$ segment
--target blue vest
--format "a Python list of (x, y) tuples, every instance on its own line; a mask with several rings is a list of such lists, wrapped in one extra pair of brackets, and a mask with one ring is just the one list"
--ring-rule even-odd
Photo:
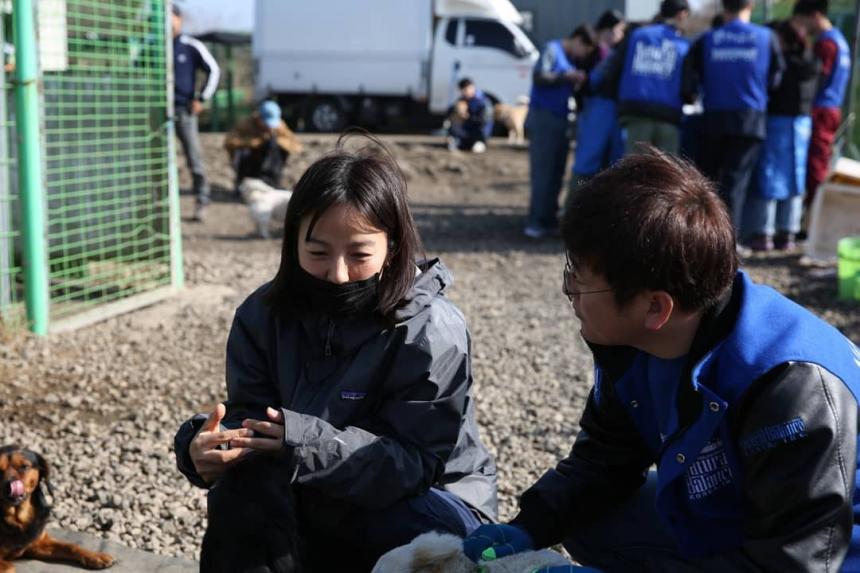
[[(727, 411), (733, 408), (752, 382), (777, 366), (789, 361), (800, 361), (818, 364), (839, 377), (857, 398), (860, 388), (860, 350), (837, 330), (769, 287), (753, 284), (744, 272), (739, 272), (733, 286), (741, 295), (740, 310), (732, 333), (694, 365), (689, 382), (702, 398), (703, 407), (696, 421), (672, 434), (663, 443), (654, 417), (648, 385), (648, 356), (640, 352), (628, 371), (615, 383), (616, 393), (657, 461), (658, 479), (656, 509), (686, 557), (693, 558), (736, 548), (743, 543), (743, 526), (747, 506), (744, 500), (739, 445), (730, 433)], [(855, 525), (847, 562), (859, 553), (860, 525)], [(596, 387), (604, 376), (598, 368)], [(803, 428), (780, 428), (789, 433)], [(860, 511), (855, 506), (855, 524)]]
[[(568, 102), (573, 93), (573, 88), (570, 83), (556, 86), (550, 86), (532, 85), (530, 97), (530, 107), (537, 109), (544, 109), (562, 117), (566, 118), (568, 114)], [(553, 65), (550, 71), (554, 74), (563, 74), (576, 69), (574, 65), (569, 61), (560, 40), (554, 40), (547, 43), (541, 56), (535, 65), (535, 71), (539, 71), (542, 67), (547, 54), (551, 54), (553, 58)]]
[(820, 87), (814, 102), (814, 107), (827, 108), (841, 108), (851, 72), (851, 59), (849, 47), (842, 33), (835, 27), (821, 34), (821, 39), (829, 39), (835, 42), (838, 49), (836, 58), (830, 75)]
[(724, 26), (706, 33), (704, 40), (703, 67), (703, 105), (705, 111), (730, 111), (753, 110), (765, 112), (767, 108), (768, 78), (771, 57), (772, 33), (768, 28), (735, 20)]
[(681, 93), (681, 77), (683, 61), (690, 47), (689, 41), (681, 36), (674, 27), (663, 24), (659, 24), (636, 29), (630, 38), (620, 79), (618, 98), (620, 102), (632, 101), (657, 104), (678, 109), (679, 114), (682, 108)]

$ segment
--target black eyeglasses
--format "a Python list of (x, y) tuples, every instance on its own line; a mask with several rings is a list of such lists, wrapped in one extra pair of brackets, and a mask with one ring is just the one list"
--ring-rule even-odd
[(586, 291), (574, 291), (569, 288), (570, 278), (572, 271), (570, 260), (567, 260), (563, 272), (563, 286), (562, 290), (564, 295), (572, 302), (574, 296), (586, 294), (592, 294), (610, 292), (614, 289), (610, 288)]

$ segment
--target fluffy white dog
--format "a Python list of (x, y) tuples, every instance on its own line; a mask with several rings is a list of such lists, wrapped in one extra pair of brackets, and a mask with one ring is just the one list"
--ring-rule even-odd
[(288, 190), (275, 189), (259, 179), (253, 178), (244, 178), (239, 185), (240, 195), (248, 207), (250, 215), (257, 228), (259, 236), (263, 238), (270, 238), (269, 228), (272, 221), (282, 224), (284, 220), (287, 208), (292, 192)]
[(392, 550), (382, 556), (371, 573), (475, 573), (479, 571), (483, 573), (530, 573), (539, 568), (570, 565), (570, 562), (558, 553), (550, 550), (528, 551), (491, 561), (483, 562), (479, 565), (470, 560), (463, 552), (463, 540), (455, 535), (430, 532), (418, 536), (410, 543)]

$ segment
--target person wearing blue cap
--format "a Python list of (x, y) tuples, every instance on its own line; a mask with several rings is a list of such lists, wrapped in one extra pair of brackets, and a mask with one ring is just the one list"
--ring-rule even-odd
[(251, 116), (240, 122), (227, 134), (224, 145), (236, 172), (236, 185), (237, 191), (243, 181), (249, 178), (255, 179), (270, 188), (275, 189), (281, 188), (281, 179), (283, 171), (290, 154), (298, 153), (302, 148), (301, 143), (281, 118), (281, 110), (276, 101), (264, 100), (258, 107), (257, 111)]

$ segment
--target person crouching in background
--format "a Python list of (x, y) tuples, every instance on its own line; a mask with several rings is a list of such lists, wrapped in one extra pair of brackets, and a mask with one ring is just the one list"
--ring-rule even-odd
[(469, 150), (478, 153), (483, 153), (486, 149), (486, 142), (493, 130), (493, 108), (492, 104), (482, 91), (477, 88), (472, 80), (468, 78), (462, 78), (459, 83), (460, 96), (454, 105), (452, 109), (448, 143), (449, 149)]
[(801, 219), (807, 169), (807, 160), (812, 130), (811, 110), (819, 72), (819, 65), (803, 33), (793, 21), (787, 20), (772, 25), (779, 38), (786, 66), (780, 87), (770, 93), (768, 104), (767, 132), (758, 166), (754, 189), (745, 206), (745, 226), (749, 235), (748, 246), (755, 251), (790, 250), (795, 249), (795, 236), (801, 229)]

